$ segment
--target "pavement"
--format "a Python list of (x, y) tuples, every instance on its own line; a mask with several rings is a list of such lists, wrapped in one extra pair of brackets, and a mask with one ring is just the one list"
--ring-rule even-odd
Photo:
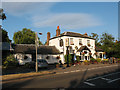
[(55, 88), (59, 88), (64, 90), (64, 88), (120, 88), (119, 86), (120, 78), (119, 64), (98, 64), (92, 65), (92, 64), (90, 65), (81, 65), (73, 66), (66, 68), (61, 68), (57, 70), (50, 70), (52, 71), (50, 72), (54, 74), (50, 74), (45, 75), (32, 77), (21, 79), (12, 80), (8, 82), (7, 81), (3, 81), (3, 88), (52, 88), (56, 90)]

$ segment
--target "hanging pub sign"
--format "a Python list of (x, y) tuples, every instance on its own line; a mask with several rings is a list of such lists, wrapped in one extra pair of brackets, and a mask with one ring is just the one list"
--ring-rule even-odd
[(69, 46), (69, 38), (66, 38), (65, 41), (65, 46)]

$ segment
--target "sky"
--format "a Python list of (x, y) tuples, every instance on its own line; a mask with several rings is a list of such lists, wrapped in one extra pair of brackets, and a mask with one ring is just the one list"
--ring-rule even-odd
[(2, 5), (2, 9), (3, 7), (5, 14), (6, 12), (7, 19), (3, 21), (2, 22), (3, 27), (8, 33), (10, 39), (13, 40), (13, 36), (15, 32), (20, 31), (24, 28), (27, 28), (39, 33), (40, 31), (42, 34), (43, 35), (38, 35), (43, 44), (47, 39), (47, 32), (49, 32), (51, 33), (51, 37), (54, 37), (56, 34), (56, 30), (58, 25), (60, 27), (61, 33), (68, 31), (73, 32), (81, 33), (82, 34), (86, 33), (89, 35), (92, 33), (97, 33), (101, 38), (102, 33), (107, 33), (112, 34), (115, 39), (118, 39), (118, 3), (116, 2), (3, 2)]

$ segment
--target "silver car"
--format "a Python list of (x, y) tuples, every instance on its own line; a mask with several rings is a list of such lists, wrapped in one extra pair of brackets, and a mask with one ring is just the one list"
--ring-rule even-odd
[(38, 59), (38, 68), (48, 67), (48, 64), (46, 60), (44, 59)]

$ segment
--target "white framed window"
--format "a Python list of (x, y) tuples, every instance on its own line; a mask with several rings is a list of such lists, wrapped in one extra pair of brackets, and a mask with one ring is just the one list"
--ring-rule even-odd
[(73, 38), (70, 38), (70, 45), (74, 45)]
[(63, 39), (60, 39), (59, 42), (61, 48), (63, 45)]
[(79, 39), (79, 45), (82, 45), (82, 39)]
[(87, 40), (87, 44), (90, 44), (90, 40)]
[(87, 45), (90, 46), (92, 46), (90, 44), (90, 40), (87, 40)]

